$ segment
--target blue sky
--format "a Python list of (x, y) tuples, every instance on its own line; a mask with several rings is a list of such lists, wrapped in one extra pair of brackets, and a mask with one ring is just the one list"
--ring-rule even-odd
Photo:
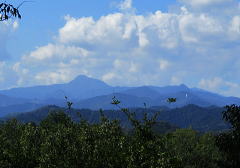
[[(65, 23), (64, 17), (67, 15), (78, 18), (83, 17), (91, 16), (97, 19), (102, 16), (119, 11), (118, 5), (123, 1), (119, 0), (100, 0), (102, 1), (94, 0), (53, 0), (49, 1), (45, 0), (34, 0), (34, 2), (29, 2), (24, 4), (21, 8), (21, 14), (23, 15), (23, 19), (19, 23), (20, 25), (16, 33), (13, 35), (14, 37), (9, 45), (9, 51), (13, 57), (19, 57), (24, 53), (33, 49), (37, 46), (43, 45), (47, 43), (53, 39), (54, 35), (56, 35), (59, 28), (63, 26)], [(144, 13), (146, 14), (157, 10), (168, 11), (168, 7), (176, 3), (176, 0), (159, 0), (158, 4), (155, 0), (151, 0), (145, 1), (137, 0), (132, 3), (137, 10), (136, 13)], [(12, 3), (18, 5), (21, 1), (12, 0), (6, 2)], [(22, 41), (24, 38), (24, 42)]]
[[(37, 0), (25, 4), (20, 8), (23, 18), (19, 20), (14, 20), (0, 23), (0, 89), (27, 86), (68, 82), (78, 75), (82, 74), (102, 80), (111, 85), (135, 86), (144, 85), (177, 85), (183, 83), (191, 87), (196, 87), (230, 96), (240, 96), (240, 60), (239, 56), (240, 46), (240, 9), (239, 0), (150, 0), (146, 1), (142, 0), (68, 0)], [(18, 5), (21, 1), (6, 1)]]

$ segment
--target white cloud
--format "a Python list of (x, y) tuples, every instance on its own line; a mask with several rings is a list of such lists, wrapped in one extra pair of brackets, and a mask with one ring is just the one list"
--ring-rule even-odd
[(231, 21), (231, 26), (230, 24), (229, 30), (230, 36), (232, 39), (239, 40), (240, 36), (240, 16), (234, 16)]
[(59, 71), (57, 72), (44, 72), (38, 73), (35, 77), (36, 80), (42, 82), (43, 80), (45, 84), (60, 83), (64, 82), (70, 79), (68, 77), (69, 72), (63, 71)]
[(110, 73), (107, 73), (102, 76), (102, 80), (106, 81), (110, 81), (116, 78), (118, 76), (114, 73), (112, 72), (108, 72)]
[[(142, 15), (125, 11), (109, 14), (96, 19), (92, 17), (86, 17), (76, 18), (69, 16), (65, 16), (66, 24), (60, 28), (56, 41), (39, 47), (27, 54), (17, 63), (11, 66), (11, 72), (15, 72), (18, 76), (18, 85), (50, 84), (69, 81), (79, 74), (83, 74), (97, 78), (102, 79), (112, 85), (142, 85), (146, 84), (157, 85), (179, 84), (184, 83), (190, 86), (194, 86), (198, 85), (203, 88), (229, 95), (233, 93), (233, 88), (238, 89), (240, 94), (240, 89), (237, 85), (240, 81), (235, 81), (235, 77), (239, 72), (240, 59), (238, 54), (240, 51), (239, 43), (240, 31), (239, 32), (240, 20), (239, 18), (240, 12), (237, 6), (227, 6), (227, 12), (216, 15), (211, 12), (195, 10), (187, 5), (184, 7), (179, 7), (179, 13), (174, 13), (157, 11), (146, 15)], [(217, 1), (191, 1), (192, 4), (198, 4), (202, 5), (218, 3)], [(132, 8), (132, 1), (123, 1), (122, 5), (124, 9)]]
[(209, 15), (204, 13), (198, 14), (190, 13), (186, 13), (184, 14), (179, 16), (179, 30), (181, 34), (182, 40), (186, 41), (184, 42), (194, 43), (205, 42), (206, 38), (212, 38), (214, 42), (216, 40), (216, 36), (220, 36), (225, 33), (226, 30), (224, 30), (223, 25), (224, 27), (223, 23), (219, 23), (219, 19), (214, 16)]
[(132, 0), (126, 0), (122, 1), (119, 5), (119, 8), (122, 10), (127, 10), (132, 8)]
[(215, 92), (221, 92), (222, 94), (234, 96), (239, 96), (240, 94), (240, 85), (237, 83), (226, 81), (223, 79), (219, 77), (213, 77), (215, 78), (207, 79), (202, 79), (199, 84), (200, 89), (201, 88)]
[(219, 86), (220, 87), (222, 85), (223, 81), (221, 78), (217, 77), (214, 78), (209, 80), (208, 78), (208, 80), (204, 79), (201, 80), (199, 84), (201, 88), (204, 88), (210, 90), (217, 90)]
[(232, 2), (234, 0), (179, 0), (179, 1), (184, 3), (187, 4), (188, 4), (194, 7), (198, 7), (202, 6), (213, 5), (219, 4)]
[(74, 46), (66, 46), (59, 44), (61, 45), (48, 44), (47, 46), (39, 47), (34, 51), (29, 54), (28, 56), (24, 57), (26, 60), (30, 59), (38, 61), (50, 59), (55, 58), (55, 59), (60, 57), (61, 58), (65, 59), (65, 58), (69, 59), (69, 57), (73, 58), (74, 57), (87, 57), (89, 54), (90, 53), (86, 50), (85, 49)]
[(159, 61), (159, 66), (160, 70), (166, 70), (170, 65), (169, 61), (161, 59)]

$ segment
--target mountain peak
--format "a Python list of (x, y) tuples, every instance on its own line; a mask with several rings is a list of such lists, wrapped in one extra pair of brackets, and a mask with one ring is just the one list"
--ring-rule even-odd
[(78, 76), (74, 78), (71, 82), (81, 81), (86, 80), (91, 80), (93, 78), (90, 78), (84, 75), (78, 75)]
[(71, 81), (68, 83), (81, 83), (96, 82), (102, 82), (103, 84), (103, 82), (97, 79), (91, 78), (87, 76), (83, 75), (79, 75), (76, 77)]
[(75, 85), (80, 86), (86, 88), (90, 88), (94, 87), (95, 89), (95, 87), (99, 88), (103, 88), (110, 87), (107, 84), (100, 80), (88, 77), (89, 76), (81, 75), (78, 76), (68, 83), (72, 85), (70, 86)]
[(179, 87), (187, 89), (190, 89), (184, 84), (180, 84)]

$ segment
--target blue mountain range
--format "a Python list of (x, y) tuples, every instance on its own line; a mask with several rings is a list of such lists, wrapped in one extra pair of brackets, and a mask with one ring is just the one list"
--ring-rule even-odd
[[(97, 110), (98, 109), (111, 109), (115, 108), (111, 103), (113, 96), (115, 96), (121, 103), (121, 107), (143, 107), (145, 103), (148, 107), (161, 106), (166, 106), (170, 108), (182, 107), (191, 104), (197, 105), (201, 107), (216, 106), (222, 107), (231, 104), (240, 104), (240, 98), (234, 97), (227, 97), (200, 89), (196, 88), (190, 88), (183, 84), (174, 86), (167, 86), (163, 87), (155, 86), (127, 87), (117, 87), (111, 86), (100, 80), (87, 77), (88, 76), (80, 75), (70, 82), (63, 84), (58, 84), (43, 86), (39, 86), (20, 88), (16, 88), (5, 90), (0, 90), (0, 117), (7, 114), (33, 110), (33, 108), (45, 105), (56, 105), (64, 107), (66, 104), (65, 96), (74, 103), (73, 108), (85, 108)], [(170, 96), (177, 99), (176, 103), (172, 103), (170, 104), (166, 101)], [(7, 108), (11, 109), (11, 112), (3, 113), (1, 109), (7, 109)]]

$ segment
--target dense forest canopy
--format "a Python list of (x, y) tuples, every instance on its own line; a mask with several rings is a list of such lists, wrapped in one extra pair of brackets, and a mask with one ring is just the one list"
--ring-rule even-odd
[[(64, 110), (54, 110), (49, 113), (48, 117), (44, 119), (39, 123), (30, 122), (26, 123), (22, 123), (14, 119), (6, 121), (0, 124), (0, 163), (3, 168), (14, 167), (22, 168), (43, 167), (60, 167), (67, 168), (72, 167), (101, 168), (99, 167), (113, 168), (117, 167), (122, 168), (186, 168), (239, 168), (239, 160), (239, 119), (240, 107), (233, 105), (226, 107), (223, 113), (223, 118), (232, 125), (232, 129), (226, 132), (219, 134), (215, 134), (208, 133), (202, 134), (190, 128), (186, 129), (176, 129), (166, 133), (158, 132), (159, 128), (156, 129), (156, 116), (148, 117), (146, 112), (141, 120), (137, 119), (135, 113), (131, 112), (127, 109), (121, 108), (122, 113), (125, 114), (132, 126), (133, 130), (127, 130), (120, 126), (120, 120), (109, 120), (105, 115), (104, 111), (100, 110), (100, 119), (98, 123), (90, 123), (82, 118), (81, 112), (77, 114), (79, 118), (78, 122), (72, 120), (70, 116), (72, 112), (68, 109)], [(162, 125), (157, 125), (161, 128)]]

